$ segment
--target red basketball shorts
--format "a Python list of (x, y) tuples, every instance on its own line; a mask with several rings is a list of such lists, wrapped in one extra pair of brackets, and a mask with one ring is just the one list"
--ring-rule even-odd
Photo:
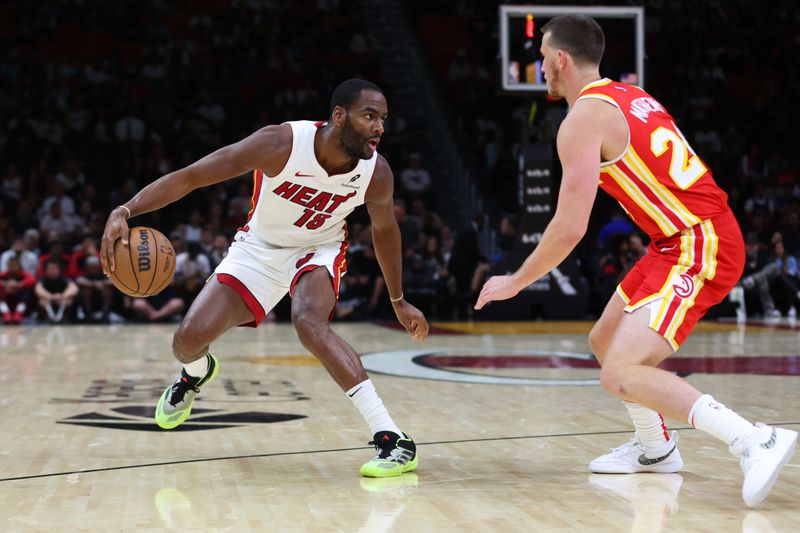
[(647, 253), (624, 278), (617, 288), (617, 292), (626, 303), (625, 312), (631, 312), (648, 305), (650, 312), (649, 326), (661, 335), (677, 350), (688, 336), (700, 318), (712, 307), (724, 299), (739, 280), (745, 264), (745, 253), (742, 235), (733, 213), (729, 211), (684, 230), (670, 237), (651, 242)]

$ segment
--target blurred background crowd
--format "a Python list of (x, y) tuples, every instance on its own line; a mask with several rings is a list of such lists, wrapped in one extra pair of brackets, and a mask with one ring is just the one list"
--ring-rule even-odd
[[(402, 233), (405, 296), (436, 320), (469, 319), (476, 292), (502, 256), (520, 246), (515, 161), (522, 145), (534, 143), (553, 151), (555, 134), (566, 110), (564, 103), (500, 94), (497, 79), (498, 22), (496, 4), (474, 0), (308, 0), (150, 0), (139, 2), (95, 2), (88, 0), (7, 1), (0, 6), (0, 314), (4, 323), (54, 322), (167, 321), (179, 319), (220, 260), (251, 206), (252, 177), (248, 175), (193, 193), (171, 207), (133, 219), (132, 224), (157, 227), (171, 239), (178, 254), (176, 279), (162, 294), (146, 299), (130, 299), (112, 288), (98, 266), (99, 241), (108, 212), (146, 184), (268, 124), (301, 119), (325, 119), (332, 90), (343, 79), (361, 76), (378, 84), (386, 93), (391, 113), (380, 149), (396, 173), (395, 213)], [(626, 3), (646, 6), (647, 87), (669, 110), (727, 193), (747, 240), (747, 265), (741, 284), (751, 316), (793, 315), (798, 306), (800, 238), (800, 184), (797, 179), (798, 152), (790, 147), (800, 90), (797, 64), (778, 60), (798, 45), (798, 13), (790, 0), (771, 1), (768, 17), (761, 2), (652, 0)], [(600, 194), (587, 237), (575, 253), (589, 290), (589, 304), (578, 318), (595, 318), (623, 275), (646, 252), (647, 240), (608, 197)], [(350, 219), (348, 267), (336, 313), (339, 320), (385, 319), (393, 316), (372, 247), (368, 216), (361, 208)], [(454, 147), (486, 209), (476, 217), (464, 217), (445, 147)], [(426, 83), (418, 84), (401, 59), (411, 52)], [(290, 316), (284, 301), (268, 318), (286, 321)], [(422, 98), (434, 108), (421, 109)]]

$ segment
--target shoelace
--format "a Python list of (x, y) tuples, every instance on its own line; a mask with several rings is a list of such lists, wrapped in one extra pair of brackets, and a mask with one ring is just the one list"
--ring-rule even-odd
[(742, 455), (740, 458), (740, 465), (745, 475), (746, 474), (747, 474), (752, 465), (752, 460), (751, 462), (749, 456)]
[(399, 446), (395, 443), (390, 447), (381, 447), (375, 441), (371, 441), (367, 444), (374, 445), (379, 452), (374, 458), (393, 461), (402, 464), (409, 462), (413, 457), (413, 452), (410, 450)]
[(412, 459), (414, 455), (412, 451), (401, 447), (395, 447), (390, 453), (393, 460), (399, 463), (404, 464), (408, 463)]
[(397, 441), (385, 441), (385, 443), (378, 443), (374, 441), (371, 441), (367, 443), (374, 446), (379, 451), (375, 459), (383, 459), (390, 460), (404, 464), (412, 459), (414, 453), (410, 450), (397, 445)]
[(387, 441), (387, 445), (380, 445), (385, 443), (379, 443), (373, 440), (373, 441), (368, 442), (369, 445), (373, 445), (379, 452), (376, 456), (376, 458), (385, 459), (389, 457), (393, 449), (396, 449), (396, 442)]
[(745, 474), (751, 469), (756, 461), (751, 455), (749, 449), (746, 445), (742, 447), (740, 454), (740, 465), (742, 469)]
[(169, 403), (173, 406), (175, 406), (181, 402), (182, 402), (184, 397), (186, 393), (190, 389), (194, 390), (195, 393), (199, 393), (199, 389), (188, 382), (184, 382), (183, 380), (178, 380), (173, 386), (171, 391)]
[(635, 437), (626, 443), (618, 447), (612, 449), (611, 453), (615, 456), (619, 456), (624, 455), (630, 453), (631, 449), (637, 449), (641, 446)]

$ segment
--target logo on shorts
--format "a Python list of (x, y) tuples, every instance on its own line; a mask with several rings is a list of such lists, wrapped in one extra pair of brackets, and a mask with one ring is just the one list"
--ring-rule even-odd
[(685, 273), (684, 273), (679, 276), (679, 281), (672, 285), (675, 295), (680, 298), (686, 298), (690, 296), (693, 292), (695, 287), (692, 277)]
[(303, 257), (296, 262), (295, 268), (300, 268), (310, 261), (310, 260), (315, 254), (316, 250), (312, 250)]

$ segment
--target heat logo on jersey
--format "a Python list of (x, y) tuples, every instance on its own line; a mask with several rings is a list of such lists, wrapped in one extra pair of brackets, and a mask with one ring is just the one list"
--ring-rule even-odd
[(312, 230), (319, 228), (341, 204), (356, 195), (356, 191), (347, 195), (339, 195), (294, 183), (285, 181), (271, 192), (305, 208), (303, 214), (293, 224), (298, 227), (305, 227)]

